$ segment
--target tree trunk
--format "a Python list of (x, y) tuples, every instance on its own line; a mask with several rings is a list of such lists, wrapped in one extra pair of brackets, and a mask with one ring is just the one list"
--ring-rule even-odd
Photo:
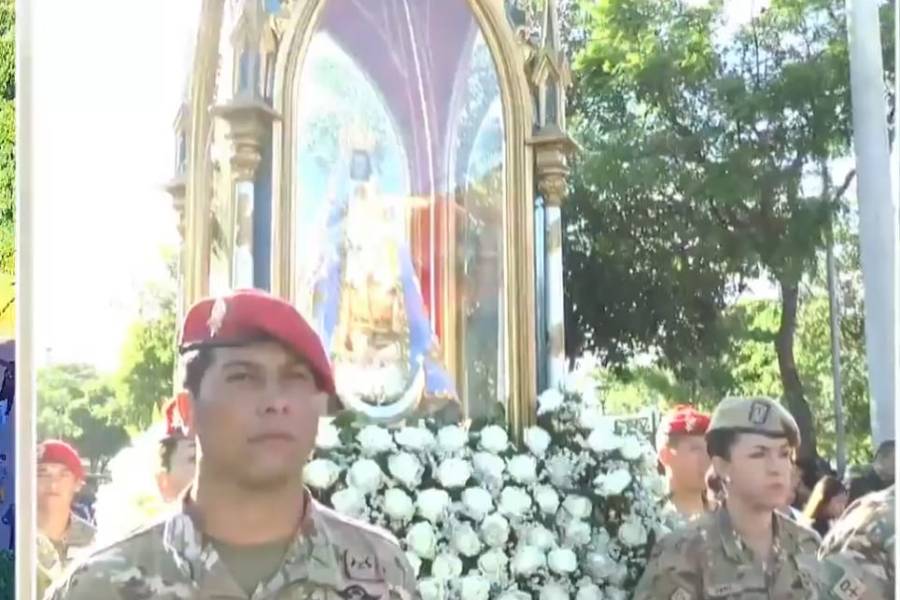
[(785, 404), (796, 420), (800, 430), (801, 442), (798, 458), (807, 459), (817, 459), (817, 450), (815, 425), (811, 409), (805, 399), (803, 387), (796, 364), (794, 354), (794, 339), (796, 330), (799, 295), (799, 282), (779, 280), (781, 291), (781, 315), (780, 324), (775, 343), (781, 380), (783, 387)]

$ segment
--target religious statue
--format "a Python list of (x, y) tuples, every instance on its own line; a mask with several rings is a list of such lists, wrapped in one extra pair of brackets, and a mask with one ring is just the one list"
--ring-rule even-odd
[(345, 136), (345, 151), (338, 167), (326, 214), (322, 255), (313, 274), (313, 319), (332, 359), (339, 396), (346, 407), (362, 412), (378, 420), (393, 421), (414, 416), (436, 415), (455, 421), (462, 417), (454, 384), (439, 359), (437, 339), (432, 330), (413, 264), (406, 236), (405, 205), (399, 198), (385, 198), (379, 193), (372, 143), (358, 136), (349, 139)]

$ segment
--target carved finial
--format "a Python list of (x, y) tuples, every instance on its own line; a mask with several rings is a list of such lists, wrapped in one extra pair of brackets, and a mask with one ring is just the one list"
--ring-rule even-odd
[(545, 4), (543, 20), (542, 43), (543, 48), (548, 51), (557, 52), (561, 53), (561, 40), (559, 28), (557, 3), (556, 0), (546, 0)]

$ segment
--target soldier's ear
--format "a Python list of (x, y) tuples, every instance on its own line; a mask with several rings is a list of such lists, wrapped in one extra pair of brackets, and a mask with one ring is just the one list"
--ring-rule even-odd
[(658, 451), (658, 459), (661, 464), (665, 466), (670, 466), (672, 462), (673, 454), (672, 448), (668, 444), (664, 444)]
[(193, 406), (194, 402), (192, 394), (188, 390), (184, 390), (176, 396), (176, 409), (187, 432), (191, 436), (194, 432), (194, 413)]
[(712, 464), (714, 471), (721, 481), (726, 482), (730, 481), (731, 468), (731, 464), (727, 461), (720, 457), (714, 456), (712, 459)]

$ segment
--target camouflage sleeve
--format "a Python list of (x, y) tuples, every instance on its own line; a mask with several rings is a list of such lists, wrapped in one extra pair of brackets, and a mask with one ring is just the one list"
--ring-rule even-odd
[(108, 574), (91, 568), (87, 565), (82, 565), (54, 583), (46, 593), (43, 600), (122, 600), (120, 595), (114, 586)]
[(894, 597), (893, 583), (884, 576), (877, 574), (865, 569), (860, 563), (844, 553), (830, 555), (819, 561), (818, 567), (815, 571), (816, 581), (819, 597), (825, 600), (880, 600)]
[(694, 554), (689, 550), (685, 539), (670, 535), (659, 542), (654, 548), (645, 570), (635, 590), (632, 600), (689, 600), (702, 597), (702, 575), (700, 567), (692, 558)]
[(390, 545), (390, 568), (386, 569), (386, 577), (390, 592), (389, 598), (396, 600), (419, 600), (420, 597), (418, 591), (416, 578), (413, 569), (398, 543)]

